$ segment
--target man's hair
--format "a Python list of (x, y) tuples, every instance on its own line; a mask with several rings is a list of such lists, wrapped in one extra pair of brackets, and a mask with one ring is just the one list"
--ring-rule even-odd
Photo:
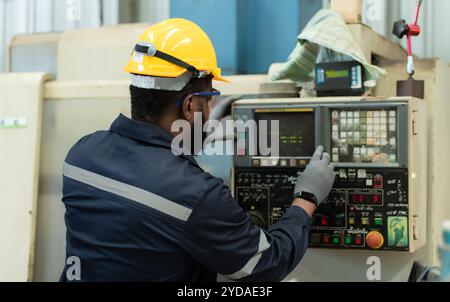
[(131, 110), (132, 118), (136, 120), (144, 121), (149, 118), (155, 121), (159, 121), (162, 116), (166, 113), (170, 106), (175, 106), (176, 102), (181, 98), (184, 98), (191, 93), (205, 91), (208, 89), (211, 77), (201, 78), (192, 78), (188, 84), (180, 91), (172, 91), (148, 89), (140, 88), (130, 85), (131, 105)]

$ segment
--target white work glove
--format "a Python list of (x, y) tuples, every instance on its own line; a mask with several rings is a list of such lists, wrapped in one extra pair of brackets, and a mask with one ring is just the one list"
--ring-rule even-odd
[(330, 155), (324, 151), (323, 146), (319, 146), (315, 152), (310, 162), (302, 174), (298, 178), (295, 186), (294, 193), (295, 194), (302, 192), (306, 192), (314, 195), (318, 203), (319, 204), (325, 201), (330, 193), (335, 180), (334, 165), (330, 161)]

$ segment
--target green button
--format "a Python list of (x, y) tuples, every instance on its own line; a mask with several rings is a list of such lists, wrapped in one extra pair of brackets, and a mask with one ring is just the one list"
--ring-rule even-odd
[(350, 237), (346, 237), (345, 240), (345, 244), (349, 245), (350, 244), (352, 243), (352, 238)]
[(382, 218), (375, 218), (375, 225), (382, 225), (383, 223), (383, 222)]
[(339, 244), (340, 242), (340, 238), (338, 237), (334, 237), (333, 240), (334, 245), (335, 244)]

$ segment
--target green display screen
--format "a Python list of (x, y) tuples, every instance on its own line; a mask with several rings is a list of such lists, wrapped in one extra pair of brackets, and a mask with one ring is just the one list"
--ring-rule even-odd
[(327, 78), (344, 78), (349, 76), (349, 70), (326, 70), (325, 73)]

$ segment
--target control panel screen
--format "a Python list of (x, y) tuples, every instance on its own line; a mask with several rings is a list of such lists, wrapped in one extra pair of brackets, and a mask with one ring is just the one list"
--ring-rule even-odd
[(349, 70), (343, 69), (345, 70), (328, 70), (325, 72), (326, 76), (326, 77), (331, 78), (345, 78), (349, 76)]
[[(255, 111), (255, 118), (258, 123), (261, 121), (267, 121), (268, 135), (268, 142), (273, 134), (279, 137), (279, 153), (280, 157), (310, 157), (314, 153), (316, 144), (315, 139), (315, 114), (313, 109), (293, 109), (287, 112), (277, 112), (263, 109)], [(271, 129), (271, 121), (279, 121), (279, 133), (275, 133), (273, 129)]]
[(331, 145), (332, 161), (339, 163), (369, 163), (390, 164), (398, 162), (397, 153), (398, 143), (397, 126), (398, 122), (397, 117), (397, 111), (394, 109), (379, 110), (365, 109), (356, 110), (352, 108), (351, 110), (345, 109), (331, 109)]

